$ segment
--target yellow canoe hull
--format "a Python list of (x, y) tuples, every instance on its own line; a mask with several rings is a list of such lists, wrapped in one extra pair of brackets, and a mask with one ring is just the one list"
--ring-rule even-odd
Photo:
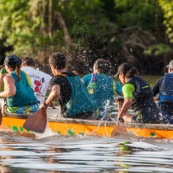
[[(173, 125), (155, 124), (133, 124), (135, 123), (126, 124), (122, 127), (116, 125), (115, 122), (109, 121), (87, 120), (86, 120), (58, 118), (56, 119), (49, 119), (48, 122), (49, 126), (52, 130), (53, 131), (61, 135), (94, 135), (106, 137), (113, 137), (122, 132), (122, 129), (127, 129), (127, 131), (134, 134), (139, 137), (152, 138), (154, 138), (173, 139)], [(23, 125), (27, 118), (27, 116), (25, 115), (3, 115), (1, 129), (3, 128), (4, 129), (9, 128), (14, 131), (32, 133), (23, 128)]]

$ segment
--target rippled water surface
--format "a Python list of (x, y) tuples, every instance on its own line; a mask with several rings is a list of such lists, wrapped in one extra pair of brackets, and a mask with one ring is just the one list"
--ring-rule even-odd
[(0, 134), (0, 172), (3, 173), (13, 172), (20, 173), (38, 173), (47, 172), (51, 173), (62, 172), (117, 172), (121, 173), (134, 172), (173, 172), (173, 141), (148, 139), (140, 139), (120, 136), (116, 138), (106, 138), (81, 136), (73, 137), (53, 136), (40, 139), (35, 139), (27, 137), (19, 136), (14, 133), (1, 131)]

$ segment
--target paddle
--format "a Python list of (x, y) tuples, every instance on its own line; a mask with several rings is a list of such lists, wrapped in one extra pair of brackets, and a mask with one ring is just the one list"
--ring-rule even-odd
[(42, 133), (44, 132), (47, 124), (47, 117), (46, 108), (41, 108), (43, 109), (40, 109), (36, 112), (35, 112), (28, 117), (23, 126), (25, 129), (33, 131), (33, 132)]

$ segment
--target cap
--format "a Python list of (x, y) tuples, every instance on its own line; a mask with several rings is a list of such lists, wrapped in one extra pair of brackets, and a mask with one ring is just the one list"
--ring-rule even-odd
[(166, 67), (169, 68), (173, 69), (173, 61), (172, 59)]
[(10, 67), (10, 66), (21, 65), (22, 63), (22, 61), (15, 55), (10, 55), (6, 57), (4, 61), (4, 65), (6, 65)]
[(124, 63), (122, 64), (118, 67), (118, 71), (116, 75), (113, 77), (116, 77), (121, 73), (127, 74), (126, 73), (133, 67), (128, 63)]

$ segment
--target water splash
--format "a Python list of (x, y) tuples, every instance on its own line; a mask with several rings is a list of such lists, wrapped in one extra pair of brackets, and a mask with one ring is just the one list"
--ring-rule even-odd
[(116, 122), (115, 118), (110, 117), (112, 116), (111, 112), (112, 108), (113, 105), (110, 104), (110, 100), (106, 100), (104, 108), (104, 110), (101, 115), (103, 115), (103, 117), (101, 118), (99, 123), (96, 129), (92, 131), (91, 135), (92, 134), (96, 134), (94, 133), (100, 128), (101, 124), (104, 124), (105, 128), (105, 129), (107, 136), (109, 136), (107, 130), (106, 126), (107, 128), (107, 122), (111, 120), (112, 121)]
[(38, 133), (34, 132), (34, 134), (35, 134), (37, 139), (40, 139), (54, 136), (58, 136), (60, 135), (52, 131), (48, 124), (47, 125), (47, 126), (44, 132), (42, 133)]

